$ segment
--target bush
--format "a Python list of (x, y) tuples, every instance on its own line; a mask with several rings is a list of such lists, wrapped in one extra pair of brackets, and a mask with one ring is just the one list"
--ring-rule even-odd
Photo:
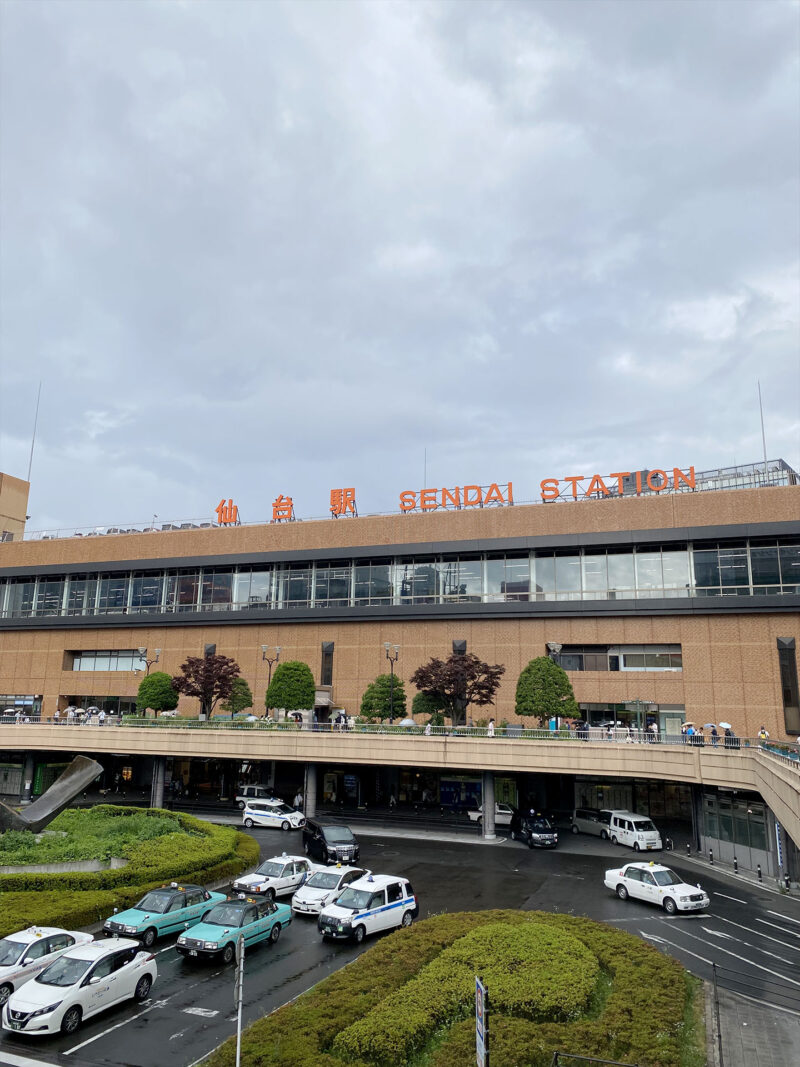
[(152, 819), (154, 824), (164, 818), (177, 822), (181, 829), (155, 838), (144, 838), (128, 845), (122, 851), (129, 864), (124, 868), (93, 873), (29, 874), (0, 875), (0, 937), (27, 925), (84, 926), (108, 916), (114, 907), (126, 907), (138, 900), (147, 889), (175, 879), (201, 884), (212, 883), (235, 876), (258, 861), (260, 848), (253, 838), (230, 827), (211, 825), (191, 816), (152, 809), (148, 811), (102, 804), (85, 813), (77, 811), (66, 813), (70, 816), (105, 814), (123, 819), (136, 818)]
[[(459, 1067), (475, 1058), (471, 995), (476, 962), (484, 969), (495, 1008), (492, 1018), (492, 1057), (494, 1067), (546, 1067), (557, 1048), (578, 1054), (640, 1063), (643, 1067), (669, 1067), (704, 1062), (704, 1035), (696, 1013), (697, 986), (678, 963), (635, 937), (587, 919), (534, 912), (492, 911), (438, 916), (392, 934), (300, 998), (250, 1027), (243, 1036), (242, 1063), (247, 1067), (365, 1067), (388, 1063), (401, 1067), (424, 1062), (432, 1067)], [(232, 1067), (236, 1054), (230, 1041), (210, 1056), (206, 1067)], [(465, 1002), (463, 989), (453, 997), (454, 971), (470, 972), (470, 992)], [(542, 983), (528, 983), (525, 972), (533, 962)]]

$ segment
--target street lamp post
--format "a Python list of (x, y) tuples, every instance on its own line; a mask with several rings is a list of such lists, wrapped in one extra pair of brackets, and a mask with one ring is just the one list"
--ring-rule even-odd
[[(271, 678), (273, 666), (279, 662), (281, 650), (281, 646), (274, 646), (274, 656), (270, 657), (268, 654), (270, 646), (266, 645), (262, 645), (262, 661), (267, 662), (268, 666), (268, 682), (267, 691), (271, 683)], [(269, 708), (265, 708), (265, 715), (269, 714)]]
[[(149, 675), (152, 666), (159, 662), (161, 651), (161, 649), (155, 649), (155, 657), (152, 659), (147, 659), (147, 653), (148, 649), (145, 647), (141, 647), (137, 649), (141, 660), (144, 660), (146, 667), (145, 675)], [(139, 668), (135, 669), (135, 673)]]
[(394, 677), (394, 667), (399, 657), (399, 645), (393, 645), (389, 642), (385, 642), (384, 645), (386, 657), (390, 664), (390, 707), (389, 724), (392, 725), (393, 721), (393, 699)]

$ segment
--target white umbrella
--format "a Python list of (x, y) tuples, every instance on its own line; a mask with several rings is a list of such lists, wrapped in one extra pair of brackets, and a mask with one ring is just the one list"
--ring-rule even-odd
[(718, 725), (724, 729), (732, 729), (732, 727), (730, 723), (722, 721), (720, 721)]
[(398, 724), (401, 726), (408, 727), (412, 727), (417, 725), (415, 721), (411, 718), (405, 718)]

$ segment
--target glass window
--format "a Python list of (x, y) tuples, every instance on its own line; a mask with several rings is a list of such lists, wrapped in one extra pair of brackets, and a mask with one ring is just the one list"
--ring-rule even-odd
[(558, 656), (558, 661), (561, 667), (566, 671), (582, 671), (584, 668), (584, 656), (579, 653), (562, 653)]
[(357, 561), (355, 568), (355, 604), (360, 605), (377, 605), (392, 599), (393, 594), (391, 561), (378, 559), (371, 561)]
[(59, 615), (61, 611), (64, 589), (64, 579), (39, 579), (36, 604), (36, 614), (41, 615)]
[(33, 608), (35, 589), (35, 582), (23, 579), (13, 580), (8, 581), (7, 602), (7, 611), (9, 615), (22, 616), (29, 615)]
[(315, 606), (334, 606), (338, 607), (349, 606), (350, 600), (350, 581), (351, 571), (350, 564), (330, 564), (320, 563), (316, 565), (315, 586)]
[(437, 603), (439, 599), (439, 571), (433, 559), (425, 561), (418, 559), (401, 559), (397, 564), (395, 570), (395, 584), (398, 589), (402, 602), (429, 603)]
[(608, 579), (608, 589), (615, 594), (613, 598), (618, 599), (632, 598), (635, 587), (633, 554), (629, 549), (624, 552), (616, 553), (609, 551), (607, 555)]
[(229, 607), (232, 599), (233, 575), (231, 570), (209, 570), (203, 572), (201, 591), (201, 604), (205, 608)]
[(753, 585), (780, 585), (780, 570), (777, 546), (760, 546), (758, 547), (751, 547), (750, 552)]
[(67, 611), (68, 615), (89, 614), (94, 613), (97, 588), (97, 579), (82, 576), (76, 576), (68, 578)]
[(698, 588), (719, 586), (720, 582), (718, 554), (716, 548), (711, 549), (694, 549), (693, 554), (693, 561), (695, 580), (695, 584)]
[(719, 561), (720, 583), (724, 587), (749, 585), (749, 579), (747, 553), (745, 545), (733, 547), (720, 547), (719, 552)]
[(102, 612), (114, 613), (123, 611), (127, 606), (128, 579), (127, 575), (119, 576), (101, 575), (99, 581), (98, 610)]
[(545, 594), (538, 599), (554, 599), (555, 589), (555, 560), (553, 555), (541, 555), (537, 554), (534, 562), (535, 584), (537, 594)]
[(440, 577), (440, 586), (445, 601), (462, 602), (480, 602), (482, 598), (483, 577), (482, 572), (482, 560), (478, 557), (464, 557), (446, 556), (438, 566)]
[(800, 588), (800, 545), (785, 545), (780, 547), (779, 551), (780, 555), (781, 577), (784, 586), (792, 586), (796, 589)]
[(253, 568), (251, 572), (248, 598), (248, 602), (254, 604), (269, 603), (272, 595), (272, 569), (268, 567), (263, 568)]
[(558, 594), (566, 593), (579, 592), (581, 588), (581, 557), (576, 555), (557, 555), (555, 559), (556, 577), (556, 587)]
[(527, 553), (523, 556), (506, 556), (505, 561), (503, 588), (503, 593), (505, 601), (528, 601), (530, 591), (530, 558)]
[(284, 567), (278, 575), (278, 580), (281, 593), (281, 605), (289, 608), (298, 607), (305, 607), (310, 606), (312, 569), (310, 564), (297, 564)]
[(142, 573), (133, 573), (131, 585), (131, 607), (139, 609), (148, 608), (155, 610), (160, 608), (161, 604), (163, 583), (163, 575), (159, 573), (148, 574)]
[(196, 610), (199, 590), (199, 573), (194, 571), (181, 571), (175, 576), (174, 593), (175, 610), (179, 612)]
[(663, 577), (660, 550), (645, 552), (637, 552), (635, 556), (636, 580), (637, 591), (656, 590), (663, 590)]
[(665, 589), (679, 589), (688, 594), (688, 590), (690, 583), (688, 550), (684, 549), (680, 550), (664, 549), (662, 553), (663, 583)]
[(606, 554), (600, 555), (586, 555), (582, 556), (583, 576), (583, 588), (585, 592), (592, 591), (606, 591), (608, 587), (608, 571)]

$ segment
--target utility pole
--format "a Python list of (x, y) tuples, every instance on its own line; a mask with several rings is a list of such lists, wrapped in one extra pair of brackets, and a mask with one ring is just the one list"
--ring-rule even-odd
[(237, 940), (236, 951), (236, 965), (234, 989), (234, 1003), (237, 1009), (236, 1063), (236, 1067), (241, 1067), (241, 1042), (242, 1020), (243, 978), (245, 948), (243, 935), (240, 934)]

